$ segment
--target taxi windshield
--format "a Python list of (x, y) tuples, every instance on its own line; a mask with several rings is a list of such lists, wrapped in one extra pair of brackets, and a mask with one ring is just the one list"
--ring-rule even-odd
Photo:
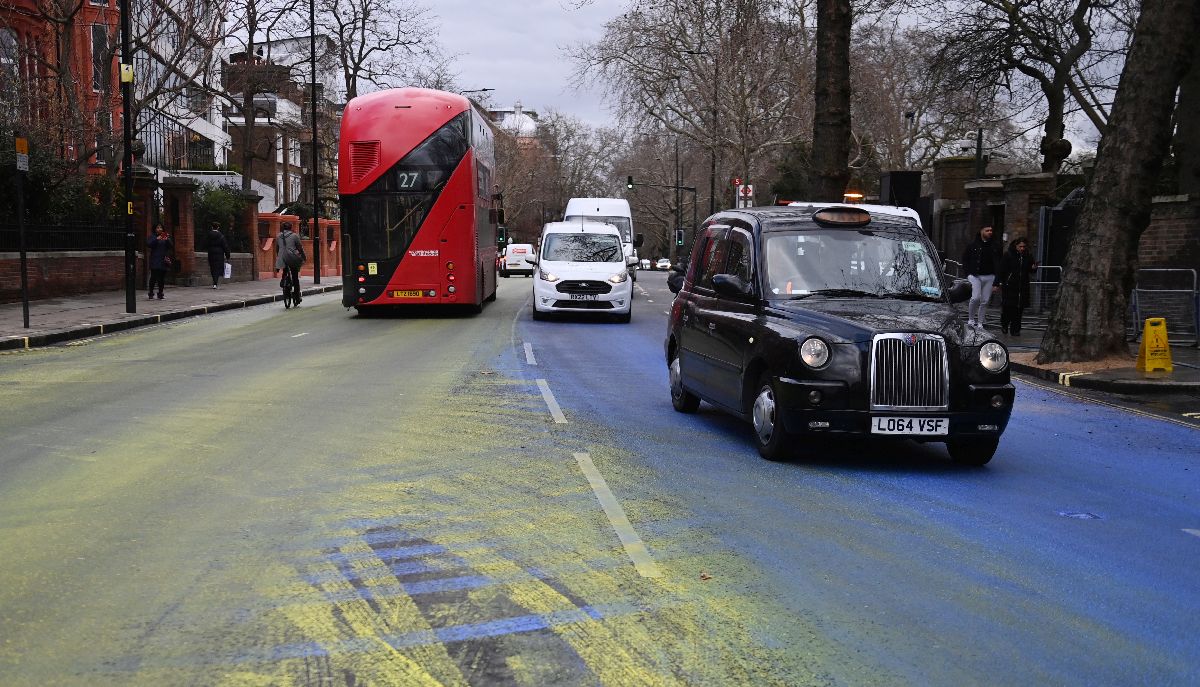
[(841, 230), (814, 230), (767, 235), (765, 246), (765, 269), (768, 298), (801, 298), (815, 295), (902, 298), (917, 300), (942, 300), (942, 286), (938, 265), (926, 244), (910, 234), (872, 229)]

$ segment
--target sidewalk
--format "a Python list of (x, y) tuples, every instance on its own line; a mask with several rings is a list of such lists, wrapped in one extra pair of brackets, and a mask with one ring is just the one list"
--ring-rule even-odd
[(1020, 336), (1007, 335), (999, 331), (999, 327), (989, 324), (986, 329), (1009, 347), (1011, 371), (1069, 386), (1115, 393), (1148, 395), (1191, 391), (1200, 394), (1200, 350), (1194, 346), (1173, 345), (1170, 349), (1174, 370), (1170, 373), (1162, 372), (1144, 373), (1136, 370), (1137, 343), (1129, 343), (1130, 355), (1128, 365), (1115, 367), (1086, 363), (1057, 363), (1046, 366), (1037, 366), (1031, 360), (1040, 347), (1043, 331), (1024, 328)]
[[(254, 281), (223, 284), (215, 290), (210, 287), (166, 287), (163, 300), (149, 300), (140, 288), (136, 293), (136, 313), (126, 313), (126, 296), (124, 291), (110, 291), (29, 302), (30, 328), (24, 328), (21, 302), (0, 304), (0, 350), (32, 348), (134, 328), (209, 313), (271, 303), (282, 300), (277, 277)], [(322, 284), (314, 285), (312, 277), (301, 276), (302, 293), (306, 296), (342, 290), (341, 276), (322, 276)]]

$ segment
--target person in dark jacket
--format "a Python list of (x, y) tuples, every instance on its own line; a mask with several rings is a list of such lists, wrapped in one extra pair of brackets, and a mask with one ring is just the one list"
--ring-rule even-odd
[(160, 221), (155, 226), (154, 234), (147, 239), (150, 276), (148, 287), (148, 298), (154, 298), (155, 289), (157, 285), (157, 299), (164, 299), (165, 274), (172, 268), (171, 262), (173, 258), (173, 241)]
[(990, 225), (981, 228), (975, 240), (966, 247), (962, 261), (963, 269), (971, 285), (972, 290), (968, 308), (968, 324), (972, 326), (983, 326), (986, 309), (992, 293), (997, 288), (994, 283), (1000, 260), (999, 252), (993, 239), (993, 229)]
[(1020, 335), (1022, 310), (1029, 305), (1030, 276), (1037, 269), (1038, 265), (1027, 252), (1027, 240), (1019, 236), (1011, 242), (1008, 250), (1002, 260), (998, 276), (1002, 294), (1001, 328), (1003, 332)]
[(213, 289), (218, 289), (219, 279), (223, 276), (225, 262), (229, 259), (230, 253), (226, 239), (220, 229), (219, 222), (212, 222), (207, 238), (207, 256), (213, 283)]
[(293, 300), (297, 305), (302, 301), (299, 274), (300, 268), (307, 259), (299, 235), (293, 232), (290, 222), (282, 222), (281, 230), (276, 239), (276, 258), (274, 274), (278, 274), (280, 269), (288, 270), (291, 277), (294, 296)]

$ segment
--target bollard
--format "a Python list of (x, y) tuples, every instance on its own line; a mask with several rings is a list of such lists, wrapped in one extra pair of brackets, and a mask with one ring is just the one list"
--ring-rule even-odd
[(1145, 322), (1136, 365), (1137, 370), (1142, 372), (1163, 371), (1170, 373), (1173, 369), (1165, 319), (1161, 318), (1147, 318)]

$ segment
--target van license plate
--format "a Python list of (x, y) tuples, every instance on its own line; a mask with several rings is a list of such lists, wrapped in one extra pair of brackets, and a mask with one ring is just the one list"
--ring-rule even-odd
[(592, 301), (598, 300), (598, 294), (569, 294), (571, 300)]
[(392, 297), (397, 298), (418, 298), (422, 297), (424, 292), (419, 290), (397, 290), (392, 292)]
[(914, 417), (881, 417), (877, 416), (872, 418), (871, 433), (876, 434), (903, 435), (948, 435), (948, 418)]

